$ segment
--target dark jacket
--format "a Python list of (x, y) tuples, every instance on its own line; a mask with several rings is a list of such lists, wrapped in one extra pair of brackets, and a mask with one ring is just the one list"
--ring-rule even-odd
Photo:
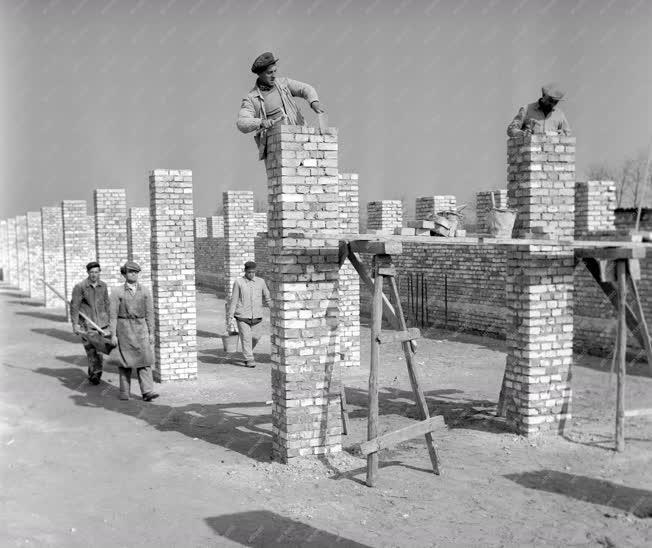
[(94, 322), (102, 328), (106, 328), (109, 324), (110, 320), (110, 301), (107, 286), (104, 282), (100, 280), (94, 289), (88, 278), (75, 285), (72, 293), (71, 306), (71, 318), (73, 325), (78, 324), (84, 329), (89, 329), (85, 321), (79, 314), (80, 311), (90, 318)]

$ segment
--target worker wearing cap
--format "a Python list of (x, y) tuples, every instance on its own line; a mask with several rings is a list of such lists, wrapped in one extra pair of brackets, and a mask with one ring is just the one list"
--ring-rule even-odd
[(232, 317), (236, 320), (241, 343), (245, 367), (255, 367), (253, 350), (260, 339), (260, 326), (263, 314), (263, 305), (269, 308), (271, 304), (271, 299), (269, 291), (265, 282), (262, 278), (256, 277), (256, 262), (249, 261), (244, 264), (245, 271), (244, 276), (235, 280), (232, 291), (226, 322), (230, 322)]
[(508, 136), (513, 137), (521, 135), (555, 132), (565, 135), (570, 134), (570, 127), (562, 110), (558, 108), (558, 104), (564, 97), (564, 92), (555, 82), (542, 87), (542, 97), (537, 101), (521, 108), (507, 128), (507, 132)]
[(98, 385), (102, 376), (103, 364), (103, 356), (87, 338), (84, 334), (91, 328), (80, 314), (80, 311), (93, 322), (103, 329), (103, 335), (109, 336), (109, 327), (110, 303), (107, 285), (100, 278), (101, 269), (98, 262), (92, 261), (85, 266), (89, 277), (74, 286), (70, 305), (71, 319), (74, 333), (81, 336), (88, 362), (88, 379), (91, 384)]
[(264, 159), (266, 155), (266, 130), (278, 121), (285, 119), (284, 123), (291, 125), (304, 125), (304, 119), (300, 110), (293, 98), (300, 97), (306, 100), (317, 114), (325, 112), (321, 105), (316, 91), (311, 85), (276, 75), (278, 59), (270, 52), (265, 52), (254, 60), (251, 71), (257, 75), (257, 80), (253, 88), (242, 100), (237, 122), (238, 129), (244, 133), (256, 132), (254, 138), (259, 150), (259, 159)]
[(113, 334), (113, 341), (118, 347), (122, 362), (118, 368), (120, 385), (120, 400), (129, 400), (132, 369), (136, 369), (143, 401), (151, 401), (159, 396), (153, 390), (153, 382), (151, 369), (154, 361), (152, 347), (154, 343), (154, 317), (152, 296), (148, 287), (141, 285), (138, 281), (138, 275), (141, 269), (138, 264), (132, 261), (127, 261), (121, 269), (121, 273), (125, 279), (125, 283), (112, 289), (111, 295), (111, 330)]

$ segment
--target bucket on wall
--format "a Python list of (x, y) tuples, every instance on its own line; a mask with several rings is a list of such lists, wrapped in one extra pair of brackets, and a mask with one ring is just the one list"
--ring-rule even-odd
[(517, 214), (516, 210), (496, 208), (490, 210), (487, 221), (488, 230), (491, 235), (500, 238), (511, 238), (513, 229)]

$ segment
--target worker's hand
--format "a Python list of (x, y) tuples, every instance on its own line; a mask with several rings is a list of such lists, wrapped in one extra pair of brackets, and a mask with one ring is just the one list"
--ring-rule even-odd
[(149, 337), (149, 342), (151, 346), (154, 346), (155, 342), (155, 338), (154, 334), (150, 334)]
[(268, 129), (274, 125), (275, 120), (271, 120), (269, 119), (265, 118), (261, 120), (261, 128), (266, 130), (267, 129)]
[(310, 105), (313, 111), (318, 114), (327, 112), (321, 107), (321, 106), (319, 101), (313, 101)]
[(105, 329), (102, 331), (102, 335), (105, 337), (110, 337), (111, 335), (111, 331), (109, 329)]
[(112, 335), (111, 339), (111, 343), (113, 346), (117, 346), (118, 344), (117, 336), (116, 335)]
[(79, 324), (73, 324), (73, 332), (75, 335), (79, 335), (82, 334), (83, 331), (81, 329)]

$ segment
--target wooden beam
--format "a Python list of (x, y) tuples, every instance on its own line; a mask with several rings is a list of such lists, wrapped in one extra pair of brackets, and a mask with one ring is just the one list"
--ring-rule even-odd
[(647, 408), (645, 409), (639, 409), (629, 410), (625, 411), (625, 417), (631, 417), (648, 416), (652, 416), (652, 408)]
[(642, 246), (619, 246), (617, 247), (605, 247), (601, 248), (595, 247), (590, 247), (576, 248), (574, 251), (576, 257), (586, 258), (614, 260), (627, 259), (640, 259), (646, 257), (646, 249)]
[(395, 240), (375, 239), (377, 240), (362, 240), (351, 240), (349, 243), (350, 250), (355, 253), (365, 253), (374, 255), (385, 254), (389, 255), (402, 254), (402, 242)]
[(625, 410), (626, 354), (627, 336), (626, 316), (627, 272), (627, 264), (625, 260), (617, 260), (618, 293), (617, 297), (618, 301), (618, 324), (616, 348), (617, 386), (616, 419), (615, 433), (616, 441), (616, 450), (621, 453), (625, 448), (625, 424), (624, 426)]
[(393, 342), (403, 342), (412, 340), (420, 338), (420, 330), (417, 328), (410, 328), (406, 331), (387, 331), (381, 332), (378, 338), (378, 343), (385, 344)]
[(345, 386), (341, 385), (340, 390), (340, 395), (341, 411), (343, 426), (343, 435), (348, 435), (350, 431), (350, 422), (348, 406), (346, 398)]
[(439, 428), (445, 427), (443, 416), (438, 415), (397, 430), (360, 444), (359, 448), (362, 455), (374, 454), (383, 449), (387, 449), (399, 443), (431, 432)]
[(633, 300), (634, 313), (637, 317), (638, 321), (637, 330), (637, 334), (642, 346), (646, 351), (648, 366), (652, 374), (652, 342), (644, 314), (640, 297), (635, 279), (631, 275), (627, 277), (630, 291), (632, 292)]

